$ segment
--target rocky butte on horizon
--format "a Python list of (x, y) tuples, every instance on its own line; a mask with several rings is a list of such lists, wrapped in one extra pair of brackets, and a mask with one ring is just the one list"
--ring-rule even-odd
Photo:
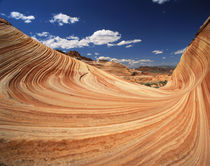
[(196, 37), (187, 48), (166, 86), (157, 89), (131, 83), (88, 64), (60, 53), (46, 46), (31, 38), (4, 20), (0, 18), (0, 165), (9, 165), (26, 166), (31, 165), (94, 166), (117, 166), (124, 165), (133, 166), (138, 165), (145, 166), (152, 165), (157, 166), (161, 165), (206, 166), (210, 163), (210, 39), (210, 16), (199, 31)]
[(73, 58), (75, 58), (84, 62), (88, 64), (96, 67), (102, 70), (115, 75), (121, 78), (130, 82), (136, 83), (156, 88), (162, 87), (166, 85), (168, 80), (170, 80), (172, 73), (175, 68), (176, 67), (170, 66), (140, 66), (136, 68), (130, 68), (127, 66), (118, 62), (100, 59), (100, 60), (95, 61), (90, 58), (84, 57), (86, 56), (81, 56), (79, 52), (75, 50), (71, 50), (67, 52), (63, 52), (62, 50), (56, 49), (56, 51), (57, 51)]

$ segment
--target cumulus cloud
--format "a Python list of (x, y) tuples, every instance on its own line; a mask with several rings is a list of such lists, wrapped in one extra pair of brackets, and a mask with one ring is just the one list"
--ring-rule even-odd
[(154, 50), (151, 52), (157, 55), (158, 54), (162, 54), (164, 52), (160, 50)]
[(162, 4), (171, 0), (152, 0), (152, 2), (160, 4)]
[(125, 45), (133, 43), (137, 43), (143, 41), (140, 39), (136, 39), (132, 40), (124, 41), (124, 40), (116, 44), (119, 46)]
[(127, 45), (126, 48), (131, 48), (133, 46), (131, 45)]
[[(91, 44), (96, 45), (106, 45), (110, 47), (111, 46), (117, 45), (118, 46), (126, 45), (126, 48), (128, 48), (132, 47), (131, 43), (137, 43), (142, 41), (139, 39), (137, 39), (125, 41), (124, 40), (116, 44), (112, 43), (117, 41), (121, 38), (121, 34), (119, 32), (115, 31), (107, 30), (103, 29), (95, 32), (91, 35), (83, 38), (81, 40), (79, 37), (75, 36), (74, 35), (63, 38), (61, 37), (52, 35), (47, 32), (36, 33), (36, 35), (34, 35), (31, 37), (52, 48), (60, 48), (64, 49), (77, 48), (88, 46)], [(95, 55), (99, 55), (98, 53), (94, 53)]]
[(39, 41), (35, 35), (34, 35), (32, 36), (31, 37), (31, 38), (40, 42), (40, 39)]
[(182, 54), (183, 54), (186, 49), (186, 48), (182, 49), (181, 49), (174, 52), (175, 55)]
[(68, 36), (67, 39), (74, 40), (79, 40), (79, 37), (75, 36)]
[(35, 16), (32, 15), (26, 16), (23, 14), (19, 12), (14, 11), (10, 13), (10, 17), (15, 19), (19, 20), (19, 19), (24, 21), (26, 23), (31, 23), (33, 19), (34, 21), (35, 17)]
[(118, 43), (113, 44), (115, 43), (107, 44), (108, 47), (117, 46), (127, 45), (131, 45), (129, 46), (128, 47), (126, 46), (126, 48), (132, 47), (132, 45), (129, 44), (138, 43), (142, 41), (141, 39), (135, 39), (133, 40), (126, 40), (128, 41), (123, 40)]
[(87, 53), (88, 56), (93, 55), (97, 55), (95, 57), (97, 58), (98, 55), (101, 55), (97, 52), (93, 53)]
[(98, 60), (103, 60), (114, 61), (120, 63), (122, 63), (128, 65), (132, 67), (142, 65), (148, 64), (153, 62), (152, 60), (148, 59), (141, 59), (137, 60), (133, 59), (120, 59), (108, 57), (102, 56), (95, 58)]
[[(36, 33), (37, 34), (31, 37), (52, 48), (60, 48), (64, 49), (77, 48), (88, 46), (92, 43), (92, 44), (97, 45), (101, 45), (108, 44), (115, 41), (119, 40), (121, 37), (122, 36), (118, 33), (120, 32), (116, 32), (109, 30), (102, 29), (95, 32), (90, 36), (88, 36), (80, 40), (79, 37), (75, 36), (69, 36), (65, 38), (62, 38), (58, 36), (50, 35), (48, 32)], [(95, 55), (97, 54), (99, 53), (95, 53)]]
[[(67, 49), (74, 48), (78, 48), (86, 46), (89, 46), (90, 44), (99, 45), (107, 45), (108, 47), (115, 46), (119, 46), (126, 45), (126, 48), (129, 48), (133, 46), (131, 44), (137, 43), (142, 41), (141, 39), (137, 39), (125, 41), (126, 40), (121, 41), (117, 43), (113, 43), (113, 42), (117, 42), (121, 37), (121, 34), (119, 33), (120, 32), (103, 29), (101, 30), (95, 31), (92, 35), (85, 37), (81, 39), (78, 37), (73, 35), (63, 38), (62, 38), (58, 36), (51, 35), (47, 32), (37, 33), (35, 34), (37, 35), (31, 36), (35, 39), (52, 48), (60, 48)], [(41, 39), (38, 38), (40, 37)]]
[(79, 20), (79, 18), (77, 17), (72, 17), (65, 14), (60, 13), (55, 15), (54, 14), (53, 18), (52, 18), (48, 21), (51, 23), (58, 23), (59, 26), (63, 26), (64, 24), (68, 24), (73, 23), (71, 24), (78, 22)]
[(36, 36), (43, 37), (47, 37), (49, 34), (49, 32), (44, 32), (40, 33), (35, 33), (38, 35)]
[(90, 36), (86, 38), (88, 40), (96, 45), (100, 45), (107, 44), (114, 42), (120, 39), (121, 38), (121, 34), (120, 36), (119, 32), (115, 32), (110, 30), (101, 29), (103, 30), (99, 30), (95, 32)]
[(2, 16), (6, 16), (6, 14), (4, 13), (0, 13)]
[(109, 43), (106, 45), (109, 47), (115, 46), (117, 44)]
[(85, 39), (79, 40), (69, 40), (65, 38), (62, 38), (58, 36), (51, 36), (46, 40), (41, 40), (42, 43), (50, 47), (55, 49), (56, 48), (68, 49), (75, 48), (80, 48), (86, 46), (90, 45), (89, 44), (88, 41), (84, 40)]

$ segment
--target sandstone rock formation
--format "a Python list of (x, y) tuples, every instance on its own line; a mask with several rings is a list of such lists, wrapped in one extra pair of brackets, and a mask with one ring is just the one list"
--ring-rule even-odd
[(79, 60), (88, 61), (94, 61), (92, 59), (84, 56), (82, 56), (76, 51), (70, 51), (65, 54), (71, 57), (75, 58)]
[(114, 61), (110, 61), (101, 59), (96, 61), (94, 61), (90, 58), (83, 56), (82, 56), (76, 51), (70, 51), (66, 53), (61, 50), (57, 49), (56, 51), (57, 51), (73, 58), (75, 58), (95, 67), (96, 67), (102, 70), (117, 76), (121, 78), (130, 82), (137, 83), (143, 85), (148, 85), (152, 87), (158, 88), (164, 86), (171, 77), (172, 71), (173, 73), (174, 68), (170, 67), (158, 67), (146, 66), (142, 66), (136, 69), (131, 69), (127, 66), (118, 62)]
[(136, 69), (131, 69), (125, 65), (114, 61), (103, 61), (102, 60), (95, 62), (97, 61), (87, 62), (87, 63), (100, 69), (107, 72), (117, 76), (131, 76), (135, 71), (137, 76), (141, 74), (141, 72), (134, 70)]
[(101, 70), (51, 49), (32, 39), (2, 19), (0, 19), (0, 165), (56, 165), (116, 166), (120, 165), (131, 166), (139, 165), (146, 166), (170, 165), (199, 166), (207, 166), (210, 162), (210, 29), (209, 18), (205, 23), (194, 40), (185, 51), (167, 86), (160, 89), (156, 89), (126, 82)]

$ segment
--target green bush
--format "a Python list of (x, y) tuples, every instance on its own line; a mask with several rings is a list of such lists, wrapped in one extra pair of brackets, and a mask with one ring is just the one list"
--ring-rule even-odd
[(151, 87), (151, 83), (147, 83), (144, 85)]

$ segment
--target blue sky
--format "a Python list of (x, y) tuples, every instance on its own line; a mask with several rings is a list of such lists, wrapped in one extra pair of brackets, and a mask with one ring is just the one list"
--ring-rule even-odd
[(73, 50), (77, 50), (81, 55), (89, 57), (93, 59), (103, 59), (114, 60), (128, 65), (131, 67), (136, 67), (142, 65), (177, 65), (184, 50), (194, 37), (199, 28), (210, 14), (210, 1), (206, 0), (41, 0), (0, 0), (0, 17), (7, 19), (13, 25), (28, 35), (55, 49), (60, 49), (64, 51)]

